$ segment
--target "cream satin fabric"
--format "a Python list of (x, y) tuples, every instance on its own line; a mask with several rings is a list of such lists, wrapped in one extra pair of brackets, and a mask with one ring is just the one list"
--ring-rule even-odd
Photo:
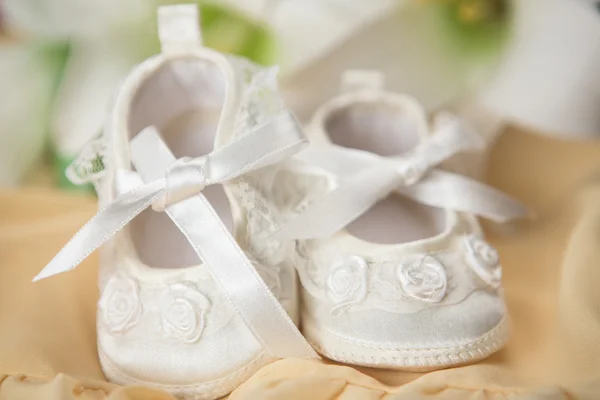
[[(600, 240), (600, 181), (595, 174), (600, 170), (600, 143), (569, 143), (517, 132), (509, 132), (502, 137), (492, 153), (489, 182), (521, 200), (540, 216), (538, 221), (511, 236), (488, 230), (490, 240), (499, 250), (503, 260), (505, 293), (514, 333), (506, 348), (487, 360), (474, 365), (423, 374), (350, 368), (313, 361), (288, 359), (266, 366), (229, 397), (233, 400), (278, 399), (383, 399), (387, 400), (514, 399), (521, 400), (600, 399)], [(95, 200), (41, 190), (0, 193), (0, 399), (89, 400), (172, 400), (167, 394), (145, 388), (120, 388), (104, 382), (97, 359), (95, 341), (96, 257), (90, 258), (76, 271), (34, 284), (29, 281), (76, 230), (95, 213)]]

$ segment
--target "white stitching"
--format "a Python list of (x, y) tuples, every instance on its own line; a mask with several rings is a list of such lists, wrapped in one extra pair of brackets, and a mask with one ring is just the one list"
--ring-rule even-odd
[(119, 370), (99, 346), (98, 351), (102, 368), (105, 374), (110, 381), (121, 384), (134, 385), (147, 385), (159, 388), (167, 391), (183, 400), (196, 400), (217, 398), (225, 395), (229, 393), (246, 380), (257, 370), (264, 365), (268, 363), (266, 355), (262, 353), (249, 363), (233, 373), (222, 378), (201, 384), (181, 385), (173, 385), (148, 382), (135, 378), (129, 376)]
[[(327, 357), (340, 362), (370, 366), (382, 366), (411, 367), (420, 365), (426, 368), (469, 362), (484, 358), (495, 352), (504, 344), (508, 337), (507, 330), (507, 321), (506, 317), (491, 330), (476, 340), (467, 344), (445, 348), (405, 349), (399, 348), (392, 349), (348, 340), (340, 338), (335, 339), (345, 344), (367, 349), (384, 351), (389, 354), (382, 354), (375, 356), (370, 356), (371, 362), (366, 362), (365, 355), (361, 355), (350, 352), (331, 349), (326, 349), (305, 333), (307, 341), (319, 352)], [(414, 356), (390, 354), (390, 352), (403, 353), (422, 353)], [(430, 353), (444, 351), (445, 354), (432, 354)], [(334, 335), (330, 331), (328, 335)]]

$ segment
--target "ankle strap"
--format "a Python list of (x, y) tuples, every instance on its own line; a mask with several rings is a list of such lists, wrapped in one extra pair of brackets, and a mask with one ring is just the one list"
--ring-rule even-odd
[(169, 52), (187, 50), (197, 48), (202, 46), (202, 37), (200, 27), (198, 6), (190, 4), (180, 4), (182, 5), (163, 6), (158, 8), (158, 30), (161, 47), (163, 52)]

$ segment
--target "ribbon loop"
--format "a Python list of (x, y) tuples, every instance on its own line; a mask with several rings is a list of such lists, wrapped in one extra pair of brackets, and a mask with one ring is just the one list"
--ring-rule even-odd
[(201, 192), (208, 184), (205, 171), (207, 157), (190, 158), (186, 157), (177, 160), (169, 167), (165, 176), (165, 190), (162, 196), (151, 205), (154, 211), (164, 211), (166, 207), (172, 204), (186, 199)]

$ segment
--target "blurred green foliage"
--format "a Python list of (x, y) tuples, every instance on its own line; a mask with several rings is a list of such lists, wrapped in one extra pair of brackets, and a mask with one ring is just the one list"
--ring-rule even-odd
[(447, 0), (439, 2), (439, 9), (440, 25), (444, 30), (445, 36), (456, 50), (472, 56), (485, 55), (499, 51), (508, 40), (512, 23), (512, 4), (510, 0)]
[[(262, 21), (254, 20), (238, 11), (228, 7), (209, 1), (198, 1), (203, 39), (205, 45), (222, 52), (240, 55), (260, 64), (269, 65), (277, 62), (277, 48), (276, 37)], [(137, 43), (141, 45), (140, 60), (160, 51), (160, 44), (158, 40), (155, 7), (150, 7), (151, 11), (148, 16), (142, 19), (140, 29), (128, 30), (137, 36)], [(159, 0), (157, 5), (177, 4), (181, 0)]]

